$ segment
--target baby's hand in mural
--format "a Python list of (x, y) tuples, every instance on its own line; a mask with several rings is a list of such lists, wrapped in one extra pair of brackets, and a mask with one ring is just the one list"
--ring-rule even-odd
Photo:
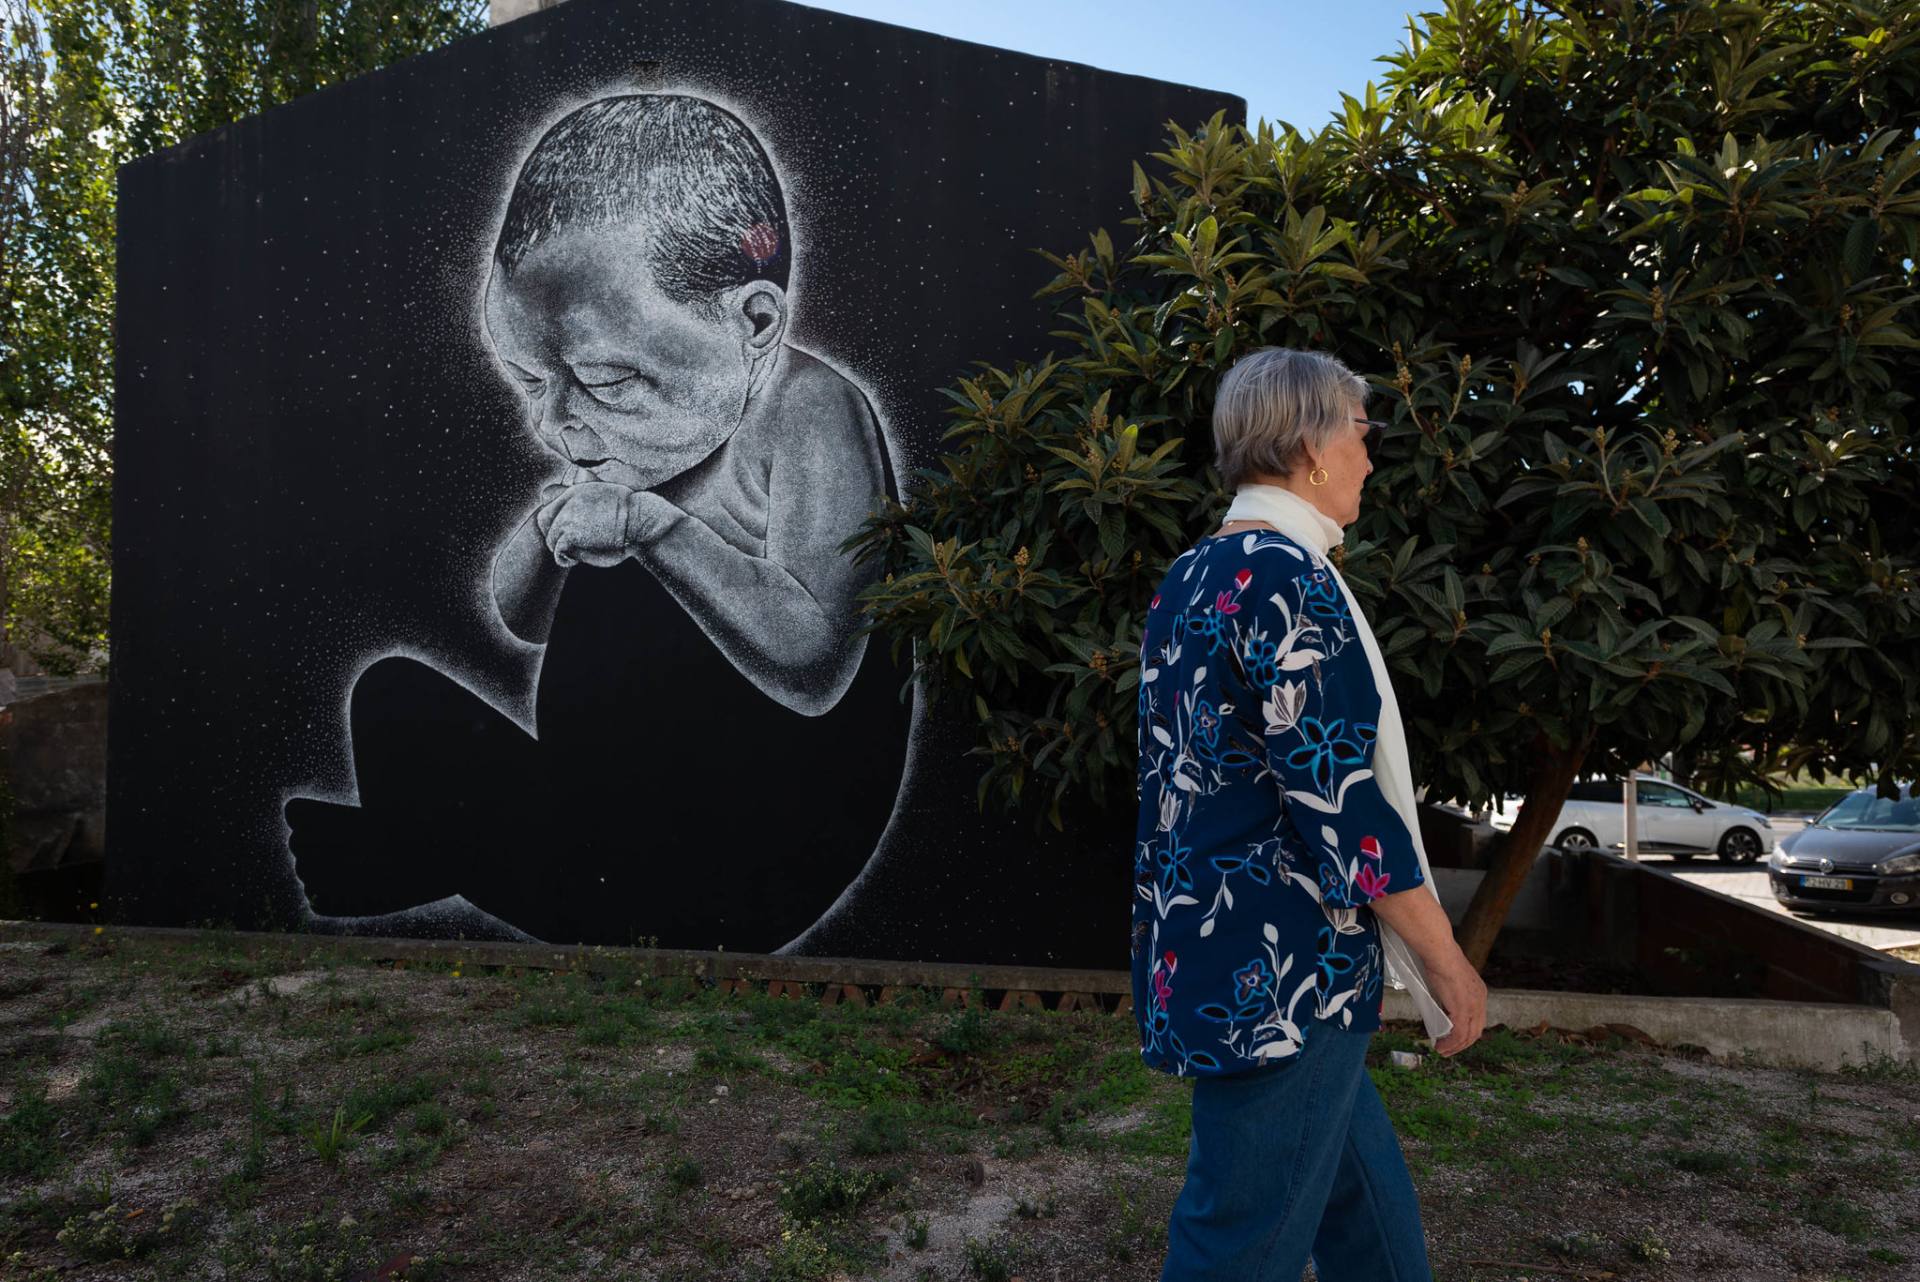
[(609, 567), (625, 559), (630, 554), (630, 517), (638, 499), (647, 496), (623, 486), (601, 482), (589, 482), (567, 486), (563, 492), (543, 506), (536, 519), (557, 564), (565, 568), (580, 563)]

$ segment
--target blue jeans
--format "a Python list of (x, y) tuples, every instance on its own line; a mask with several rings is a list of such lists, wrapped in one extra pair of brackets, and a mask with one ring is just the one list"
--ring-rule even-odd
[(1432, 1282), (1417, 1197), (1398, 1141), (1364, 1062), (1371, 1035), (1316, 1022), (1296, 1060), (1243, 1074), (1194, 1079), (1191, 1140), (1186, 1177), (1169, 1222), (1169, 1250), (1160, 1282), (1299, 1282), (1310, 1256), (1320, 1282)]

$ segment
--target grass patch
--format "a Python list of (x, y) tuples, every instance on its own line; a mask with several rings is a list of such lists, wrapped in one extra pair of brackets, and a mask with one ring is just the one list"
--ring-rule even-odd
[(12, 1108), (0, 1122), (0, 1176), (35, 1177), (45, 1174), (57, 1164), (60, 1153), (57, 1137), (58, 1114), (45, 1095), (44, 1088), (37, 1085), (20, 1091)]
[(1865, 1209), (1847, 1198), (1831, 1195), (1822, 1195), (1808, 1198), (1802, 1205), (1801, 1214), (1807, 1222), (1855, 1243), (1863, 1242), (1873, 1236), (1875, 1227), (1872, 1217)]
[(1669, 1151), (1664, 1154), (1666, 1161), (1677, 1169), (1701, 1176), (1725, 1176), (1739, 1171), (1743, 1164), (1738, 1155), (1717, 1150), (1703, 1149), (1678, 1149)]
[(110, 1043), (99, 1052), (79, 1085), (78, 1094), (87, 1107), (87, 1124), (91, 1130), (111, 1129), (119, 1131), (136, 1147), (151, 1144), (161, 1130), (186, 1116), (181, 1083), (172, 1071), (155, 1067), (119, 1043)]

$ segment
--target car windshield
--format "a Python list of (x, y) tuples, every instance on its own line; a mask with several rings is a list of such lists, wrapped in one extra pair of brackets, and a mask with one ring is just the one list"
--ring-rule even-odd
[(1920, 831), (1920, 799), (1911, 794), (1897, 800), (1889, 800), (1879, 797), (1871, 789), (1852, 793), (1842, 799), (1815, 821), (1815, 826), (1837, 829), (1871, 829), (1885, 831)]

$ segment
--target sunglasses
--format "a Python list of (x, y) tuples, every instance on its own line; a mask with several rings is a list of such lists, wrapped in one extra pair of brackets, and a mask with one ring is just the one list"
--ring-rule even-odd
[(1388, 425), (1386, 421), (1369, 418), (1354, 418), (1353, 422), (1366, 424), (1368, 429), (1365, 434), (1363, 444), (1370, 462), (1375, 461), (1379, 444), (1383, 438), (1385, 429)]

